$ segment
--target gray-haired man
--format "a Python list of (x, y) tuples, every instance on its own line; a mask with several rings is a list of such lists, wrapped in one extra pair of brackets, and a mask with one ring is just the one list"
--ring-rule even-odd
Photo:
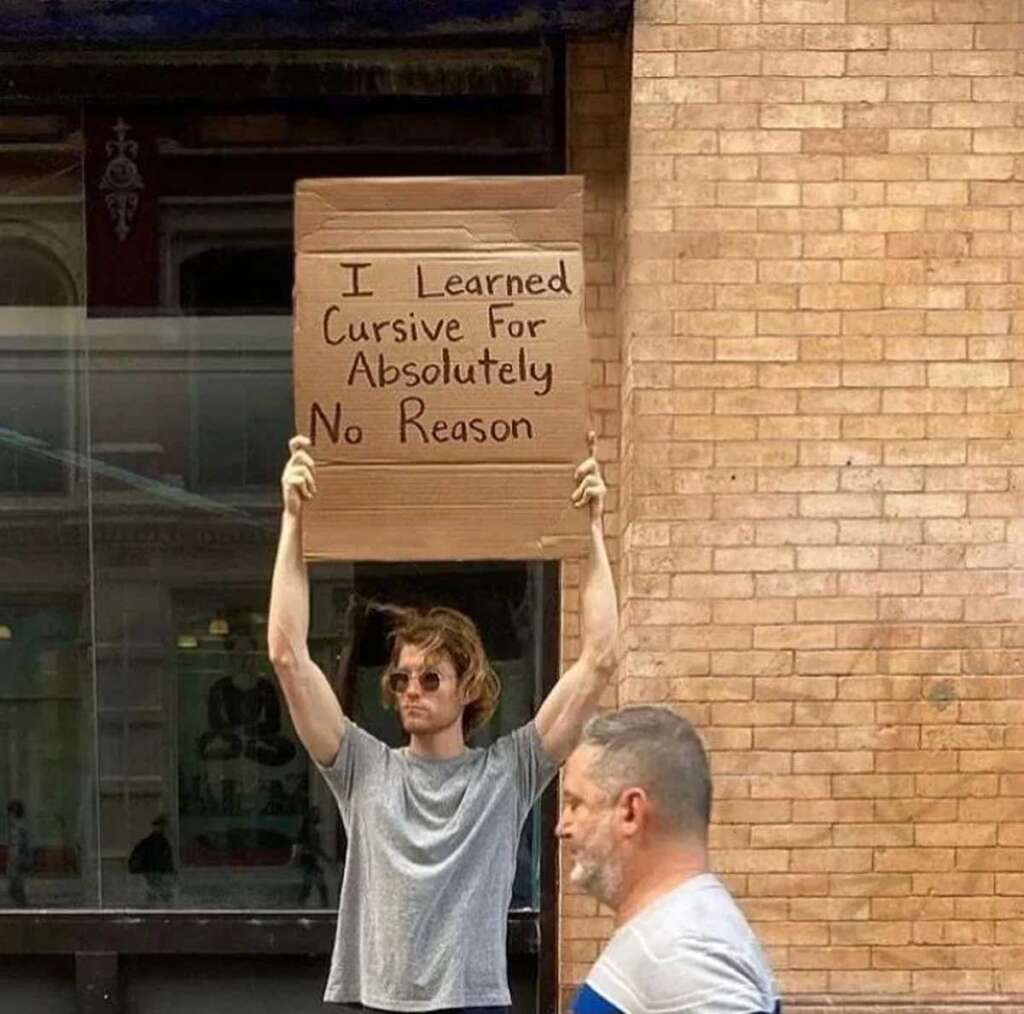
[(616, 931), (574, 999), (572, 1014), (777, 1014), (782, 1009), (770, 968), (747, 921), (723, 884), (708, 870), (707, 835), (713, 793), (704, 747), (691, 724), (664, 707), (635, 707), (595, 717), (586, 725), (580, 743), (567, 760), (563, 784), (563, 807), (556, 833), (568, 846), (574, 862), (569, 880), (615, 910)]

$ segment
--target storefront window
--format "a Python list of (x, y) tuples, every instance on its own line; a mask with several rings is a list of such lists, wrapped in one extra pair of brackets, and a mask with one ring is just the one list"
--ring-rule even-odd
[(87, 902), (82, 876), (89, 859), (89, 829), (92, 825), (90, 780), (82, 767), (90, 752), (89, 705), (81, 690), (89, 685), (82, 633), (82, 602), (74, 599), (61, 600), (53, 596), (0, 598), (0, 669), (4, 676), (0, 691), (0, 787), (5, 805), (4, 865), (7, 875), (7, 903), (15, 907), (74, 907)]
[[(280, 508), (278, 482), (292, 428), (290, 191), (308, 156), (278, 152), (270, 194), (247, 191), (253, 155), (247, 148), (233, 177), (229, 155), (219, 153), (210, 194), (199, 161), (181, 161), (195, 136), (176, 119), (140, 113), (48, 119), (46, 144), (0, 146), (0, 189), (7, 183), (5, 211), (0, 220), (0, 640), (0, 908), (327, 910), (336, 906), (346, 842), (333, 799), (298, 740), (267, 659), (266, 614)], [(378, 698), (386, 630), (369, 603), (437, 602), (463, 609), (476, 619), (504, 686), (499, 712), (474, 741), (480, 746), (528, 721), (538, 702), (550, 643), (551, 576), (541, 563), (328, 565), (313, 567), (311, 644), (349, 713), (383, 740), (398, 745), (402, 731)], [(538, 908), (539, 828), (531, 818), (521, 844), (513, 908)]]
[[(88, 452), (77, 413), (81, 405), (84, 245), (82, 233), (82, 163), (71, 120), (55, 116), (26, 125), (28, 155), (9, 143), (0, 147), (0, 333), (0, 749), (0, 906), (12, 908), (70, 908), (98, 906), (95, 681), (91, 653), (91, 586), (89, 578)], [(45, 137), (32, 137), (32, 129), (43, 129)]]

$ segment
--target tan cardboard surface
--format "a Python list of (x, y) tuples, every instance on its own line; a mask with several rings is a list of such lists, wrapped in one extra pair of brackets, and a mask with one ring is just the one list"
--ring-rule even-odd
[(521, 178), (348, 179), (299, 181), (295, 193), (296, 264), (294, 359), (296, 430), (313, 438), (320, 492), (305, 512), (304, 551), (309, 559), (361, 560), (551, 558), (581, 551), (586, 528), (586, 511), (572, 509), (573, 467), (586, 455), (588, 355), (583, 315), (582, 180), (578, 176)]

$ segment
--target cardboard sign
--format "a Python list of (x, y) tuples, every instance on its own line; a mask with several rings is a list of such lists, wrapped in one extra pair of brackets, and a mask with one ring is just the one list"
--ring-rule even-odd
[(580, 177), (341, 179), (299, 181), (295, 192), (296, 266), (294, 352), (296, 431), (312, 438), (320, 492), (305, 509), (304, 550), (307, 559), (370, 560), (553, 558), (581, 551), (588, 512), (571, 506), (574, 467), (586, 456), (588, 355), (583, 312), (582, 181)]

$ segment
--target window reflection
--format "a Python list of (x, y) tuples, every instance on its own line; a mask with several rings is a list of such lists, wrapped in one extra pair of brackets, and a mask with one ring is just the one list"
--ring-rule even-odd
[(53, 452), (65, 446), (68, 436), (68, 375), (61, 362), (48, 362), (39, 356), (36, 373), (0, 366), (0, 436), (0, 496), (8, 495), (27, 496), (65, 493), (67, 489), (67, 465)]
[(50, 307), (75, 305), (78, 301), (75, 285), (68, 270), (58, 257), (40, 244), (27, 239), (0, 238), (0, 306), (17, 306)]
[(0, 600), (0, 795), (5, 823), (1, 856), (7, 880), (6, 897), (0, 904), (16, 907), (70, 907), (83, 903), (82, 864), (86, 856), (91, 800), (80, 777), (82, 760), (88, 756), (89, 737), (87, 728), (89, 680), (80, 638), (82, 604), (75, 599)]
[(232, 373), (204, 372), (195, 377), (193, 410), (195, 414), (197, 457), (193, 469), (196, 476), (193, 487), (202, 490), (220, 490), (276, 487), (281, 468), (281, 448), (286, 447), (292, 428), (292, 383), (290, 374), (280, 369), (267, 369), (265, 364), (240, 364)]
[[(110, 210), (83, 189), (82, 160), (92, 120), (76, 111), (49, 118), (46, 136), (24, 135), (29, 148), (0, 150), (0, 189), (6, 202), (0, 237), (0, 607), (0, 907), (292, 909), (334, 907), (344, 863), (345, 839), (333, 800), (295, 735), (266, 658), (265, 616), (279, 512), (277, 482), (292, 428), (291, 323), (291, 190), (305, 155), (279, 171), (274, 193), (203, 193), (201, 172), (163, 176), (185, 185), (179, 194), (149, 188), (128, 240), (112, 239)], [(381, 710), (377, 689), (385, 635), (368, 621), (357, 640), (343, 622), (350, 600), (441, 601), (474, 615), (505, 688), (497, 714), (475, 740), (481, 746), (530, 719), (537, 696), (543, 631), (540, 564), (388, 566), (338, 564), (314, 569), (312, 643), (317, 659), (334, 678), (339, 652), (347, 661), (337, 687), (355, 718), (390, 743), (402, 739), (394, 716)], [(520, 847), (514, 907), (536, 907), (539, 849), (532, 819)], [(148, 158), (174, 163), (173, 122), (139, 115), (129, 121)], [(147, 296), (127, 307), (96, 296), (133, 276)], [(94, 157), (103, 161), (112, 123), (98, 121)], [(347, 118), (338, 129), (365, 130)]]
[(178, 797), (182, 902), (194, 906), (290, 907), (298, 901), (297, 874), (290, 865), (301, 841), (319, 846), (310, 814), (309, 763), (281, 701), (266, 657), (265, 618), (255, 607), (265, 596), (261, 589), (248, 596), (226, 589), (217, 596), (233, 601), (232, 606), (204, 607), (212, 595), (175, 594), (178, 707)]
[(92, 319), (87, 324), (89, 347), (89, 420), (94, 460), (128, 473), (117, 477), (104, 469), (93, 472), (94, 489), (123, 495), (132, 476), (164, 484), (167, 493), (182, 489), (212, 496), (244, 494), (252, 501), (262, 499), (268, 518), (273, 510), (283, 453), (293, 429), (290, 322), (286, 317), (260, 317)]
[(289, 234), (276, 244), (268, 244), (266, 238), (215, 245), (212, 239), (209, 248), (184, 258), (179, 267), (179, 303), (187, 313), (199, 315), (214, 315), (276, 313), (291, 315), (294, 257), (291, 238)]
[(0, 156), (0, 196), (5, 204), (0, 229), (0, 537), (0, 907), (65, 908), (98, 905), (96, 737), (91, 639), (91, 590), (89, 580), (85, 472), (77, 420), (78, 342), (83, 314), (84, 258), (80, 139), (75, 132), (75, 117), (57, 113), (36, 117), (11, 113)]

